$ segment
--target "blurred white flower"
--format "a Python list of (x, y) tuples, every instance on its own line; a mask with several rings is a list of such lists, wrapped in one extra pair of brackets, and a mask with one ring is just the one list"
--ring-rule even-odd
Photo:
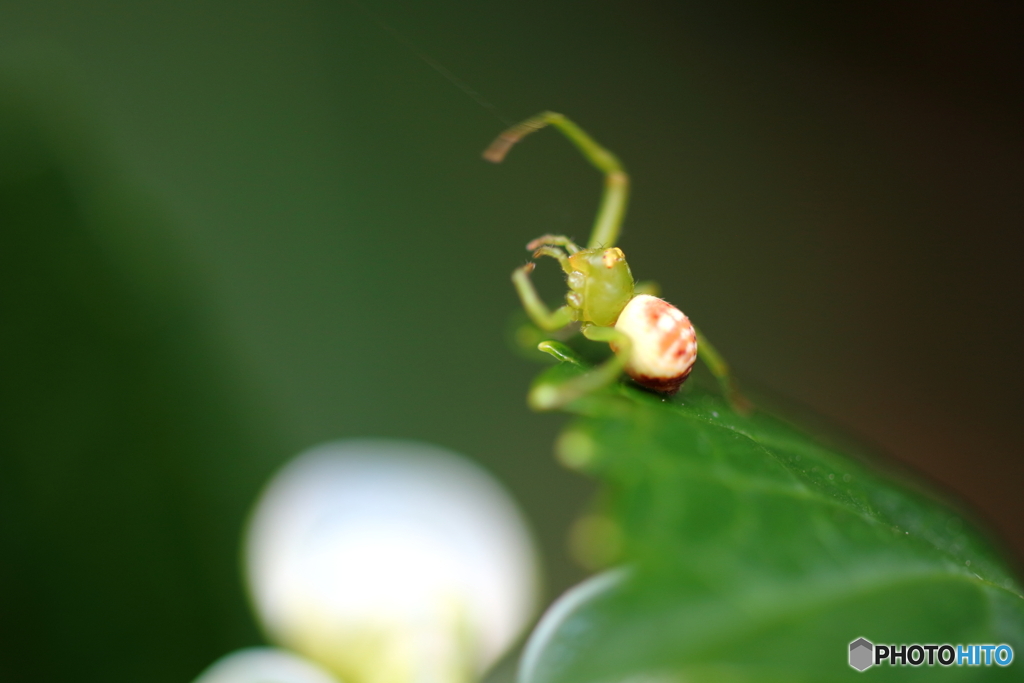
[(337, 679), (316, 665), (291, 653), (273, 648), (247, 648), (224, 656), (203, 672), (193, 683), (338, 683)]
[(258, 615), (271, 639), (328, 667), (348, 683), (462, 683), (475, 679), (514, 642), (533, 616), (538, 599), (538, 562), (533, 542), (519, 509), (501, 486), (481, 468), (454, 453), (421, 443), (383, 440), (332, 442), (302, 454), (276, 475), (260, 499), (248, 530), (246, 560), (250, 588)]

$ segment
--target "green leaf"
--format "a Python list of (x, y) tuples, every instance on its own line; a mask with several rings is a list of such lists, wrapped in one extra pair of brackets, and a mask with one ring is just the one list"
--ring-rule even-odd
[[(1024, 601), (1020, 587), (991, 545), (965, 518), (924, 489), (881, 471), (867, 461), (762, 411), (741, 417), (716, 395), (691, 386), (671, 401), (621, 384), (570, 405), (580, 417), (560, 438), (558, 452), (561, 461), (604, 481), (604, 510), (623, 538), (620, 568), (601, 574), (567, 594), (549, 611), (529, 643), (521, 668), (522, 683), (567, 683), (587, 681), (776, 682), (879, 680), (1023, 680), (1024, 663), (1017, 661), (1007, 667), (876, 666), (861, 674), (848, 665), (848, 644), (861, 636), (875, 643), (1008, 643), (1024, 657)], [(557, 382), (581, 370), (565, 362), (541, 375), (539, 382)]]

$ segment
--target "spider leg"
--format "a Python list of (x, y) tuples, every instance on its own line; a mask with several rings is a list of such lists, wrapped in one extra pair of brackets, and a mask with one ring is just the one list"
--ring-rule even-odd
[(575, 320), (575, 312), (567, 306), (563, 306), (553, 311), (548, 308), (541, 299), (529, 277), (529, 273), (535, 268), (535, 264), (530, 262), (513, 271), (512, 279), (525, 310), (533, 322), (539, 327), (548, 331), (559, 330)]
[(628, 200), (629, 188), (629, 178), (617, 157), (599, 144), (577, 125), (561, 114), (547, 110), (510, 128), (501, 134), (483, 153), (484, 159), (496, 163), (501, 162), (512, 147), (524, 137), (549, 125), (558, 128), (592, 165), (605, 174), (605, 188), (587, 248), (610, 248), (614, 246), (619, 235)]
[[(589, 325), (582, 327), (582, 332), (588, 339), (616, 344), (617, 349), (613, 356), (600, 365), (585, 373), (560, 383), (544, 383), (533, 386), (528, 396), (528, 403), (534, 410), (552, 410), (565, 405), (581, 397), (605, 387), (616, 381), (627, 364), (632, 348), (632, 342), (628, 336), (612, 327)], [(573, 360), (565, 358), (549, 349), (542, 343), (539, 348), (562, 360)]]
[(570, 264), (567, 256), (563, 250), (553, 246), (541, 246), (534, 251), (533, 256), (535, 258), (542, 256), (548, 256), (557, 259), (563, 271), (567, 274), (571, 274), (573, 270)]
[(525, 246), (527, 250), (534, 250), (541, 246), (550, 245), (564, 247), (570, 255), (576, 253), (582, 249), (569, 238), (563, 235), (557, 235), (547, 234), (533, 240)]
[(698, 356), (705, 364), (718, 381), (723, 393), (731, 405), (738, 413), (746, 415), (752, 412), (754, 406), (740, 391), (737, 383), (727, 363), (724, 358), (698, 329), (694, 328), (698, 344)]

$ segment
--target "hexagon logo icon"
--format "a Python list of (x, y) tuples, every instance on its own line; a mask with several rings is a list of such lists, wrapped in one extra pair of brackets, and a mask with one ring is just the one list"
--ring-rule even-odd
[(863, 638), (859, 638), (849, 644), (849, 665), (855, 669), (862, 672), (873, 665), (873, 651), (874, 647), (871, 642)]

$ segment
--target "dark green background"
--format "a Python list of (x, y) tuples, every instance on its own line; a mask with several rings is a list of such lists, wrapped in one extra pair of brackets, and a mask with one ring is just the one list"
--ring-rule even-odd
[[(529, 414), (523, 397), (534, 368), (509, 352), (502, 335), (517, 303), (508, 278), (527, 240), (546, 231), (585, 237), (598, 195), (599, 179), (554, 132), (534, 137), (497, 169), (479, 160), (480, 149), (504, 126), (350, 2), (41, 2), (0, 4), (0, 679), (7, 681), (186, 681), (221, 653), (260, 641), (238, 581), (238, 535), (248, 507), (272, 470), (302, 448), (332, 438), (373, 435), (416, 438), (448, 446), (480, 460), (508, 484), (533, 520), (547, 557), (549, 598), (583, 576), (563, 551), (565, 528), (587, 499), (589, 485), (554, 465), (550, 444), (563, 418)], [(866, 437), (974, 505), (1019, 559), (1024, 558), (1022, 305), (1021, 230), (1024, 223), (1024, 15), (993, 3), (772, 3), (396, 2), (381, 0), (366, 7), (517, 120), (547, 107), (566, 112), (622, 157), (636, 184), (623, 244), (636, 275), (660, 280), (668, 297), (701, 324), (749, 383), (793, 397)], [(558, 278), (550, 267), (541, 278), (555, 295)]]

